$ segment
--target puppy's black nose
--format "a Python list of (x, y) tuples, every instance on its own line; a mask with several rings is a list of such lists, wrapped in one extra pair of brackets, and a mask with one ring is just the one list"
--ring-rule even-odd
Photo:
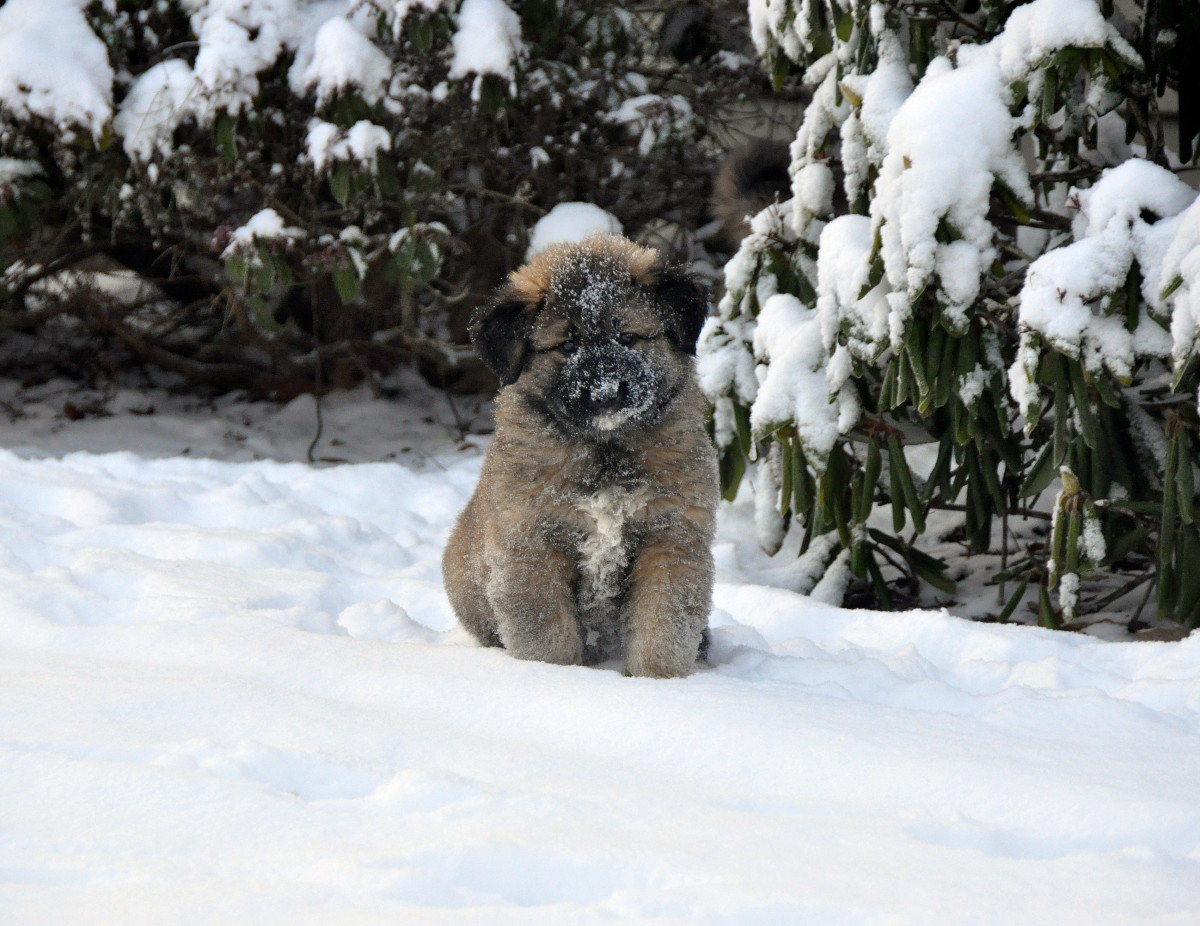
[(590, 390), (585, 400), (587, 409), (591, 413), (597, 414), (614, 411), (623, 405), (628, 395), (628, 385), (624, 382), (605, 382)]

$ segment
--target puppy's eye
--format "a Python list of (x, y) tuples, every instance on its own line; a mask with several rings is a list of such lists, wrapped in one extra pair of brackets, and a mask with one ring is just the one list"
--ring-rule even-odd
[(623, 346), (631, 346), (638, 338), (638, 336), (629, 332), (622, 332), (616, 335), (616, 341)]
[(577, 351), (577, 343), (573, 340), (569, 339), (560, 343), (559, 348), (562, 353), (569, 355)]

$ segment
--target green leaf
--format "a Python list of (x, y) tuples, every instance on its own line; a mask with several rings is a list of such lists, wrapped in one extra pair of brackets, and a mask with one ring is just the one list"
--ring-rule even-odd
[(0, 206), (0, 239), (6, 239), (12, 236), (16, 233), (18, 226), (18, 219), (16, 210), (9, 206)]
[(1070, 387), (1067, 377), (1065, 376), (1056, 381), (1054, 385), (1055, 396), (1053, 441), (1054, 465), (1059, 467), (1065, 461), (1069, 447), (1068, 436), (1069, 419), (1068, 398)]
[(1107, 545), (1107, 555), (1101, 565), (1108, 567), (1119, 562), (1132, 551), (1141, 547), (1150, 534), (1148, 527), (1140, 526), (1131, 531), (1126, 531), (1121, 533)]
[(1031, 216), (1014, 192), (1004, 183), (997, 179), (994, 186), (1001, 200), (1009, 210), (1015, 220), (1020, 224), (1028, 224), (1031, 220)]
[(747, 458), (736, 442), (725, 449), (719, 459), (719, 475), (723, 499), (731, 502), (736, 499), (741, 481), (747, 471)]
[(1075, 407), (1079, 423), (1081, 436), (1088, 447), (1094, 450), (1098, 448), (1101, 440), (1087, 385), (1084, 379), (1081, 361), (1067, 360), (1070, 382), (1075, 402)]
[(275, 287), (277, 279), (276, 264), (274, 258), (269, 257), (254, 262), (252, 276), (253, 287), (256, 294), (266, 295), (272, 292)]
[(1045, 585), (1038, 585), (1039, 607), (1039, 625), (1049, 629), (1061, 629), (1061, 623), (1056, 614), (1050, 599), (1049, 593)]
[(395, 163), (387, 152), (377, 155), (374, 175), (376, 187), (380, 195), (385, 198), (393, 198), (400, 193), (400, 185)]
[(231, 255), (225, 262), (225, 269), (228, 276), (238, 287), (245, 288), (248, 276), (248, 268), (247, 261), (242, 257), (238, 255)]
[(482, 113), (490, 116), (499, 114), (504, 110), (507, 97), (507, 82), (495, 75), (487, 74), (477, 78), (479, 82), (479, 108)]
[(740, 446), (744, 454), (748, 456), (753, 445), (750, 424), (749, 410), (736, 401), (733, 405), (735, 432)]
[(925, 527), (924, 514), (903, 449), (895, 435), (889, 435), (889, 463), (898, 472), (900, 485), (906, 505), (912, 517), (914, 529), (919, 533), (924, 533)]
[(1176, 439), (1179, 443), (1177, 467), (1177, 473), (1175, 484), (1178, 494), (1178, 509), (1180, 518), (1184, 524), (1190, 525), (1194, 522), (1193, 509), (1195, 490), (1194, 484), (1193, 463), (1190, 444), (1187, 433), (1180, 427), (1176, 432)]
[(351, 183), (351, 166), (345, 162), (338, 162), (331, 171), (329, 177), (329, 183), (331, 192), (338, 204), (344, 206), (348, 203), (350, 197)]
[(899, 473), (899, 466), (896, 460), (897, 454), (892, 445), (899, 447), (893, 436), (888, 442), (889, 458), (889, 492), (891, 499), (893, 522), (893, 530), (897, 535), (904, 529), (906, 521), (905, 512), (904, 495)]
[(1018, 491), (1018, 498), (1025, 498), (1038, 495), (1047, 488), (1057, 475), (1058, 470), (1053, 451), (1053, 445), (1048, 443), (1043, 447)]
[(849, 40), (853, 31), (854, 24), (854, 20), (850, 11), (845, 11), (838, 20), (836, 28), (836, 34), (838, 39), (844, 42)]
[(909, 561), (916, 575), (923, 581), (946, 594), (951, 595), (955, 594), (957, 587), (955, 582), (944, 575), (942, 571), (930, 567), (927, 562), (919, 561), (914, 558)]
[(792, 501), (793, 511), (799, 515), (806, 515), (811, 511), (814, 501), (814, 492), (804, 453), (800, 445), (796, 443), (793, 448), (792, 459), (792, 488), (793, 496)]
[(414, 250), (413, 275), (417, 282), (422, 284), (427, 283), (437, 275), (441, 265), (441, 257), (440, 252), (436, 244), (427, 240), (419, 240)]
[(863, 476), (862, 490), (859, 500), (859, 504), (855, 514), (855, 521), (860, 524), (866, 522), (870, 515), (874, 499), (875, 490), (881, 471), (882, 455), (879, 443), (874, 437), (868, 438)]
[(866, 567), (871, 580), (872, 586), (881, 605), (889, 610), (895, 608), (895, 602), (890, 590), (887, 586), (877, 562), (872, 552), (866, 548)]
[(336, 292), (340, 301), (345, 305), (352, 303), (358, 296), (360, 287), (360, 279), (352, 264), (343, 264), (333, 268), (332, 277)]
[(222, 111), (218, 116), (215, 123), (215, 131), (218, 150), (225, 159), (231, 162), (236, 161), (238, 156), (238, 151), (236, 135), (236, 121), (228, 112)]
[(1023, 598), (1029, 584), (1029, 579), (1025, 579), (1011, 596), (998, 616), (997, 621), (1001, 623), (1007, 622), (1015, 611), (1020, 602)]

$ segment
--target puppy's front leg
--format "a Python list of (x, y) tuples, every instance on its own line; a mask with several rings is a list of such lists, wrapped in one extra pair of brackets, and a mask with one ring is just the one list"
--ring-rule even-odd
[(688, 676), (693, 670), (711, 606), (713, 563), (709, 544), (697, 538), (664, 537), (644, 544), (632, 566), (626, 612), (628, 626), (626, 669), (630, 675), (666, 678)]
[(559, 551), (538, 543), (523, 542), (518, 538), (510, 538), (494, 557), (487, 585), (487, 596), (495, 615), (502, 644), (514, 657), (566, 665), (582, 664), (583, 642), (573, 592), (575, 565), (569, 558)]

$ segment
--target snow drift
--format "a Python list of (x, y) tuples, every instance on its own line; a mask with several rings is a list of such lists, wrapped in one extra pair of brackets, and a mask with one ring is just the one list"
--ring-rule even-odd
[(1189, 923), (1200, 906), (1200, 681), (1200, 637), (1177, 644), (1115, 644), (1030, 628), (973, 624), (939, 613), (846, 612), (771, 586), (772, 565), (743, 540), (751, 511), (729, 508), (717, 546), (719, 572), (712, 667), (676, 683), (623, 678), (616, 664), (593, 670), (524, 663), (472, 645), (454, 625), (438, 576), (440, 548), (477, 475), (478, 457), (444, 452), (420, 469), (373, 463), (317, 469), (298, 464), (82, 454), (31, 460), (0, 451), (0, 899), (8, 922), (33, 923), (714, 923)]

